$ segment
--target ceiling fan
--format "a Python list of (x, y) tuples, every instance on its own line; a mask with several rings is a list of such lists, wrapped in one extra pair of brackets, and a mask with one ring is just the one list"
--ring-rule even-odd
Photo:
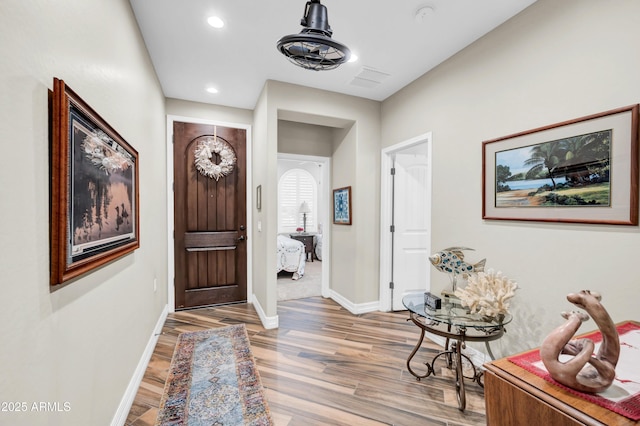
[(298, 34), (284, 36), (277, 43), (277, 48), (283, 54), (294, 64), (303, 68), (317, 71), (334, 69), (349, 60), (351, 53), (348, 47), (336, 41), (331, 38), (333, 32), (328, 23), (328, 15), (326, 7), (320, 3), (320, 0), (310, 0), (306, 4), (303, 18), (301, 20), (301, 25), (305, 28)]

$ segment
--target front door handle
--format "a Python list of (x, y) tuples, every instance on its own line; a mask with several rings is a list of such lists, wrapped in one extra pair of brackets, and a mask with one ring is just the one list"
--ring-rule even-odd
[(243, 241), (245, 240), (245, 236), (243, 235), (241, 235), (238, 239), (238, 241)]

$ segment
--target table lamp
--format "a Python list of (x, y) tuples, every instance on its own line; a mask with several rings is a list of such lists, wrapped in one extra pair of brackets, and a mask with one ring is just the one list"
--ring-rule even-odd
[(303, 232), (307, 233), (306, 232), (306, 215), (311, 212), (311, 210), (307, 202), (303, 201), (300, 207), (299, 212), (303, 214)]

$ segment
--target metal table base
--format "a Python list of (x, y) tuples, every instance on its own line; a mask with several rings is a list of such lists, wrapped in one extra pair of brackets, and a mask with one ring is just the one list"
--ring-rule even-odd
[[(439, 357), (445, 357), (447, 368), (455, 367), (455, 384), (459, 410), (464, 411), (466, 406), (465, 378), (477, 383), (482, 386), (481, 380), (483, 373), (477, 369), (469, 357), (462, 353), (466, 341), (484, 341), (492, 360), (493, 356), (489, 346), (489, 341), (499, 339), (504, 333), (504, 329), (501, 325), (484, 331), (482, 335), (467, 335), (467, 327), (456, 326), (456, 331), (452, 331), (452, 324), (446, 324), (446, 331), (438, 328), (442, 323), (438, 321), (424, 322), (419, 320), (422, 317), (411, 311), (409, 320), (421, 329), (420, 337), (408, 358), (406, 363), (408, 371), (418, 380), (437, 374), (434, 366)], [(426, 331), (446, 338), (445, 349), (434, 356), (431, 362), (425, 362), (427, 369), (426, 374), (419, 374), (411, 368), (411, 362), (423, 343)], [(463, 370), (463, 358), (471, 365), (473, 372), (472, 376), (465, 376)], [(450, 340), (454, 341), (449, 349)]]

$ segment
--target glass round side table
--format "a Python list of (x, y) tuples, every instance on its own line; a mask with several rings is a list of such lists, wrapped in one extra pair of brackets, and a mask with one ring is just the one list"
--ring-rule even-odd
[[(465, 358), (473, 368), (473, 375), (467, 378), (480, 383), (482, 372), (478, 371), (471, 361), (462, 351), (466, 342), (484, 342), (490, 357), (494, 359), (489, 343), (502, 337), (505, 332), (505, 325), (512, 321), (512, 316), (508, 314), (500, 318), (486, 318), (478, 314), (471, 314), (466, 308), (461, 305), (459, 300), (451, 297), (441, 298), (441, 309), (432, 309), (424, 304), (424, 293), (412, 293), (403, 297), (403, 304), (409, 311), (409, 318), (421, 331), (420, 338), (407, 360), (407, 369), (418, 380), (435, 374), (434, 365), (438, 358), (442, 357), (446, 360), (447, 368), (455, 368), (456, 392), (458, 403), (458, 408), (463, 412), (466, 406), (466, 398), (462, 362)], [(425, 374), (419, 374), (412, 369), (410, 363), (421, 346), (424, 339), (425, 331), (446, 338), (445, 348), (434, 357), (431, 362), (425, 363), (427, 370)]]

